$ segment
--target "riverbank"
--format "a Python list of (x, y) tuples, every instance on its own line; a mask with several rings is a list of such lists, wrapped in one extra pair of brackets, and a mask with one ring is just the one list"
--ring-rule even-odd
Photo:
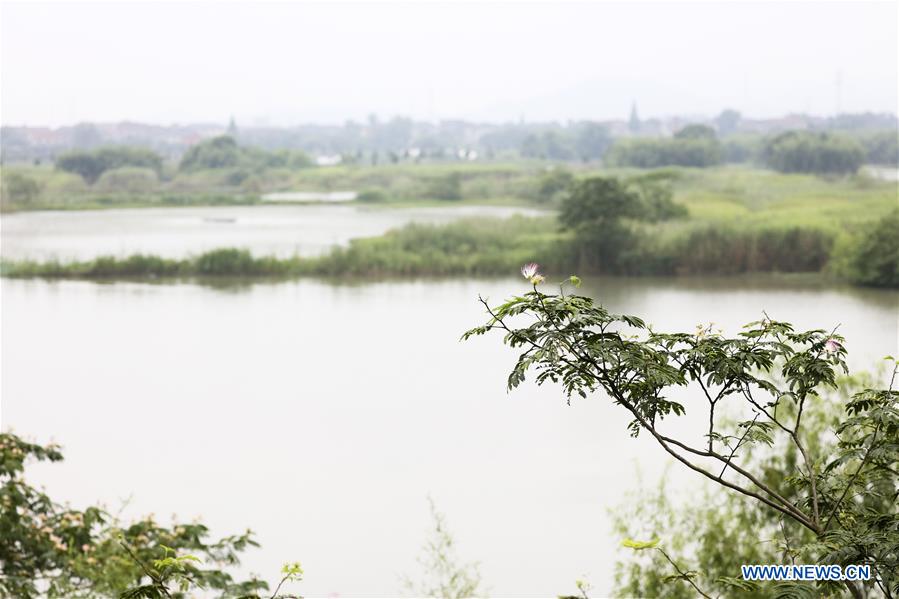
[[(598, 274), (589, 255), (586, 261), (578, 241), (571, 234), (560, 231), (554, 218), (515, 216), (508, 218), (472, 218), (441, 225), (412, 223), (379, 236), (357, 239), (317, 256), (292, 256), (256, 255), (247, 248), (227, 247), (179, 258), (148, 254), (105, 256), (79, 261), (36, 260), (3, 261), (0, 275), (16, 278), (79, 279), (146, 279), (196, 277), (288, 278), (310, 276), (375, 278), (379, 277), (498, 276), (513, 274), (525, 262), (538, 261), (549, 275), (563, 277), (575, 272), (582, 275)], [(881, 252), (879, 247), (868, 248), (872, 239), (888, 244), (894, 216), (878, 225), (883, 232), (843, 239), (823, 228), (789, 226), (713, 227), (703, 223), (646, 226), (638, 229), (615, 271), (604, 274), (643, 276), (700, 275), (734, 275), (752, 273), (813, 273), (858, 284), (896, 288), (895, 277), (890, 274), (890, 253), (885, 254), (886, 279), (858, 272), (857, 263), (872, 264), (871, 256), (858, 256), (860, 251)]]
[[(896, 184), (861, 175), (832, 179), (734, 167), (708, 169), (600, 170), (585, 167), (571, 174), (575, 179), (590, 174), (612, 175), (640, 184), (663, 185), (687, 216), (664, 222), (631, 222), (629, 238), (619, 247), (613, 267), (603, 265), (602, 257), (585, 251), (592, 241), (563, 231), (552, 216), (510, 219), (470, 218), (448, 223), (457, 216), (497, 216), (512, 209), (532, 215), (559, 205), (555, 194), (520, 191), (530, 202), (509, 195), (527, 169), (475, 168), (456, 181), (468, 196), (451, 201), (409, 194), (418, 187), (400, 176), (420, 167), (314, 170), (315, 186), (333, 190), (345, 175), (353, 185), (380, 182), (394, 192), (375, 194), (376, 201), (341, 202), (340, 207), (310, 206), (238, 206), (259, 200), (226, 196), (208, 196), (222, 203), (218, 208), (195, 208), (159, 219), (137, 211), (120, 210), (115, 219), (83, 213), (75, 219), (40, 212), (10, 216), (33, 224), (21, 227), (6, 224), (3, 233), (23, 242), (23, 249), (5, 241), (2, 275), (14, 277), (75, 278), (142, 278), (212, 276), (253, 277), (344, 276), (366, 277), (503, 275), (513, 272), (525, 261), (537, 261), (557, 274), (684, 275), (727, 275), (760, 272), (817, 272), (863, 285), (898, 287), (894, 226), (899, 217), (889, 215), (896, 205)], [(417, 182), (445, 180), (456, 171), (422, 165)], [(455, 216), (438, 221), (424, 216), (396, 218), (405, 210), (422, 212), (435, 208)], [(492, 183), (484, 188), (472, 185), (480, 177)], [(470, 210), (483, 205), (494, 213)], [(88, 220), (76, 230), (69, 225)], [(473, 197), (493, 197), (485, 203)], [(559, 172), (542, 172), (551, 179)]]

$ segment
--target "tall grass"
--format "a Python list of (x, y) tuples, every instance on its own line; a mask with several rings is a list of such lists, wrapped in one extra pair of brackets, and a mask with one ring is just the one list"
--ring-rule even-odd
[(223, 248), (182, 259), (171, 259), (145, 255), (134, 255), (122, 258), (108, 256), (86, 261), (65, 263), (24, 261), (3, 263), (2, 274), (9, 277), (80, 278), (132, 278), (213, 276), (244, 277), (286, 277), (310, 275), (327, 276), (366, 276), (490, 275), (512, 273), (525, 261), (558, 255), (560, 237), (551, 218), (533, 219), (518, 216), (508, 219), (468, 219), (445, 225), (411, 224), (378, 237), (354, 240), (346, 247), (340, 247), (323, 256), (306, 258), (296, 257), (280, 258), (271, 256), (255, 257), (247, 249)]
[[(444, 225), (411, 224), (376, 238), (357, 239), (320, 257), (293, 257), (253, 256), (247, 249), (225, 248), (182, 259), (171, 259), (154, 256), (104, 257), (82, 262), (4, 262), (2, 274), (9, 277), (84, 278), (239, 277), (285, 277), (318, 276), (357, 277), (485, 275), (512, 275), (524, 262), (539, 261), (551, 275), (592, 274), (585, 265), (602, 264), (602, 257), (585, 256), (575, 240), (560, 231), (553, 219), (518, 217), (503, 220), (484, 218), (464, 220)], [(759, 272), (818, 272), (827, 269), (835, 250), (835, 235), (821, 229), (794, 227), (715, 228), (699, 223), (664, 232), (650, 226), (637, 231), (617, 268), (618, 274), (655, 275), (733, 274)], [(837, 251), (844, 246), (855, 249), (855, 245), (837, 244)]]

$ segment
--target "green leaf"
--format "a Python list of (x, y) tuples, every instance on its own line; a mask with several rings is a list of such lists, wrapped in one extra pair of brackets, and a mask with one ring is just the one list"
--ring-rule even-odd
[(658, 538), (651, 541), (639, 541), (631, 539), (626, 539), (622, 542), (622, 546), (630, 548), (637, 550), (649, 549), (654, 548), (660, 543), (660, 539)]

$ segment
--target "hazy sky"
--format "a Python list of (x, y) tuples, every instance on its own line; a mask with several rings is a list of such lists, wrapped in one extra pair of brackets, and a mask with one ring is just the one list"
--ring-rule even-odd
[(800, 110), (824, 115), (839, 111), (897, 111), (897, 2), (629, 3), (276, 3), (53, 3), (2, 3), (0, 117), (4, 124), (59, 125), (81, 121), (224, 122), (232, 114), (243, 124), (294, 124), (304, 122), (339, 122), (376, 113), (383, 118), (398, 114), (428, 119), (543, 120), (626, 118), (635, 99), (642, 116), (715, 114), (729, 106), (749, 116), (772, 116)]

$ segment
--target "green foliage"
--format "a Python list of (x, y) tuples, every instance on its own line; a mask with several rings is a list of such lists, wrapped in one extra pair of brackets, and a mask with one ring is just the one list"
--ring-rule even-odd
[(259, 173), (267, 169), (276, 169), (281, 168), (300, 169), (312, 166), (312, 160), (303, 152), (286, 150), (267, 151), (257, 148), (239, 146), (233, 137), (225, 135), (204, 140), (188, 149), (183, 156), (179, 165), (179, 171), (186, 173), (193, 173), (197, 171), (230, 169), (226, 177), (227, 184), (233, 186), (241, 185), (254, 173)]
[(417, 584), (413, 583), (409, 577), (405, 577), (404, 586), (415, 597), (437, 597), (445, 599), (461, 599), (481, 596), (485, 594), (481, 587), (481, 579), (477, 563), (460, 563), (455, 551), (455, 541), (447, 526), (445, 516), (437, 510), (433, 500), (429, 497), (429, 504), (433, 527), (418, 559), (424, 575), (423, 579)]
[(107, 171), (124, 167), (138, 167), (150, 169), (159, 174), (162, 168), (162, 160), (160, 156), (148, 149), (123, 146), (110, 146), (91, 151), (73, 151), (65, 153), (58, 157), (56, 161), (56, 167), (60, 170), (78, 174), (88, 183), (93, 184), (101, 175)]
[[(820, 329), (797, 332), (791, 324), (766, 318), (746, 325), (736, 337), (727, 337), (710, 326), (699, 326), (695, 333), (662, 333), (635, 316), (612, 314), (589, 298), (575, 295), (541, 293), (533, 276), (533, 290), (493, 308), (481, 299), (490, 317), (485, 324), (464, 333), (463, 339), (500, 330), (505, 343), (521, 352), (508, 378), (509, 390), (521, 385), (532, 370), (537, 383), (558, 383), (568, 399), (600, 394), (631, 415), (630, 435), (648, 434), (660, 449), (689, 469), (731, 493), (767, 521), (783, 521), (787, 557), (807, 563), (834, 564), (870, 564), (874, 575), (871, 581), (844, 584), (855, 598), (873, 590), (899, 592), (899, 504), (896, 490), (899, 485), (899, 393), (893, 389), (898, 363), (889, 389), (865, 388), (844, 404), (845, 416), (831, 429), (832, 445), (823, 440), (814, 415), (827, 407), (821, 397), (838, 386), (838, 375), (847, 373), (845, 341), (837, 333)], [(672, 437), (660, 424), (666, 419), (684, 417), (690, 411), (703, 425), (705, 435)], [(660, 547), (658, 552), (675, 572), (665, 580), (688, 583), (696, 593), (709, 596), (695, 584), (700, 572), (683, 568)], [(821, 583), (816, 586), (784, 584), (776, 588), (775, 595), (822, 592), (832, 595), (837, 583)], [(672, 400), (672, 390), (683, 387), (687, 400)], [(775, 468), (753, 456), (775, 456)], [(643, 533), (663, 538), (665, 532), (655, 529)], [(733, 590), (741, 581), (722, 581)], [(629, 589), (643, 595), (647, 588)]]
[(802, 131), (791, 131), (776, 136), (767, 143), (763, 153), (764, 161), (769, 167), (782, 172), (799, 172), (821, 174), (835, 174), (839, 175), (855, 173), (864, 161), (864, 150), (857, 142), (848, 137), (823, 133), (814, 133)]
[(104, 171), (95, 184), (97, 189), (107, 192), (136, 193), (150, 193), (157, 187), (159, 180), (156, 172), (149, 168), (137, 167), (123, 167)]
[(268, 588), (264, 582), (253, 579), (238, 581), (227, 570), (238, 567), (241, 552), (257, 545), (250, 532), (209, 541), (209, 531), (203, 524), (174, 522), (171, 526), (162, 526), (150, 517), (126, 523), (101, 508), (91, 507), (80, 510), (61, 505), (46, 494), (28, 484), (23, 474), (29, 461), (61, 462), (63, 456), (58, 447), (32, 444), (13, 434), (0, 434), (0, 596), (27, 599), (42, 597), (64, 597), (68, 599), (94, 597), (165, 597), (169, 599), (187, 599), (185, 588), (163, 591), (161, 583), (190, 581), (190, 588), (201, 587), (219, 597), (237, 597)]
[(593, 272), (614, 272), (622, 266), (622, 256), (634, 246), (636, 237), (627, 220), (657, 221), (684, 215), (685, 210), (672, 202), (671, 193), (658, 179), (636, 178), (630, 185), (615, 178), (592, 177), (578, 182), (571, 187), (567, 196), (563, 200), (558, 219), (563, 228), (574, 233), (580, 265)]
[(574, 175), (568, 170), (557, 168), (553, 168), (542, 175), (537, 181), (536, 196), (538, 202), (545, 204), (554, 203), (558, 203), (561, 199), (568, 191), (575, 181)]
[(657, 269), (664, 271), (666, 262), (670, 267), (670, 274), (732, 274), (748, 272), (819, 272), (827, 265), (834, 242), (834, 235), (820, 230), (799, 227), (751, 229), (707, 226), (688, 231), (668, 248), (653, 246), (651, 242), (638, 246), (628, 258), (627, 265), (628, 270), (639, 270), (641, 263), (654, 264)]
[(40, 191), (40, 186), (37, 181), (20, 173), (16, 172), (8, 173), (4, 171), (2, 174), (2, 184), (0, 184), (0, 194), (3, 197), (0, 200), (4, 204), (30, 204), (36, 199)]
[(674, 134), (675, 139), (687, 140), (691, 139), (696, 140), (716, 140), (717, 136), (714, 129), (706, 125), (696, 124), (691, 124), (681, 129)]
[(733, 135), (723, 140), (722, 144), (723, 158), (724, 162), (733, 164), (744, 163), (755, 163), (761, 160), (763, 145), (763, 141), (761, 136), (753, 135)]
[(639, 220), (649, 222), (658, 222), (687, 217), (688, 213), (686, 207), (673, 201), (673, 194), (672, 183), (677, 180), (677, 174), (661, 170), (631, 177), (626, 180), (628, 187), (635, 192), (639, 200), (640, 210)]
[(837, 270), (841, 274), (854, 283), (867, 286), (899, 288), (899, 232), (899, 208), (863, 228), (842, 247)]
[(440, 200), (455, 201), (462, 199), (462, 174), (459, 172), (451, 172), (446, 175), (432, 180), (426, 192), (426, 196)]
[(522, 157), (558, 161), (568, 161), (579, 160), (585, 162), (596, 160), (602, 157), (612, 143), (611, 135), (606, 127), (590, 121), (583, 121), (571, 124), (563, 129), (552, 129), (528, 134), (521, 138), (519, 152)]
[(534, 134), (530, 135), (523, 141), (520, 152), (523, 157), (547, 160), (567, 161), (572, 160), (576, 157), (576, 153), (572, 143), (556, 131), (546, 131), (540, 134)]
[(870, 164), (890, 166), (899, 166), (899, 132), (894, 130), (890, 131), (880, 132), (865, 136), (860, 139), (865, 151), (865, 162)]
[[(577, 238), (571, 228), (561, 232), (548, 218), (502, 221), (473, 219), (457, 224), (405, 229), (374, 239), (359, 240), (329, 256), (314, 260), (256, 258), (247, 272), (230, 271), (238, 276), (294, 276), (306, 274), (382, 276), (409, 275), (502, 274), (514, 271), (521, 262), (538, 259), (553, 272), (613, 273), (641, 275), (765, 272), (828, 272), (861, 284), (871, 276), (856, 276), (867, 263), (870, 271), (883, 272), (893, 263), (886, 236), (871, 235), (873, 223), (895, 208), (895, 184), (867, 178), (824, 179), (815, 176), (739, 168), (671, 169), (646, 172), (618, 171), (618, 178), (625, 191), (639, 200), (639, 216), (617, 219), (619, 240), (606, 236), (616, 261), (602, 263), (589, 232)], [(460, 202), (513, 203), (512, 195), (536, 201), (538, 183), (546, 182), (546, 194), (572, 181), (586, 178), (566, 170), (471, 164), (463, 169), (456, 165), (387, 166), (376, 168), (335, 167), (292, 172), (278, 169), (248, 176), (243, 183), (255, 189), (278, 187), (325, 190), (364, 189), (384, 191), (385, 204), (436, 205), (443, 200), (409, 200), (423, 197), (433, 182), (455, 172), (462, 174)], [(248, 192), (238, 195), (226, 180), (235, 171), (251, 172), (242, 167), (182, 173), (153, 193), (129, 194), (115, 192), (99, 195), (76, 176), (47, 168), (5, 167), (4, 178), (19, 174), (37, 182), (42, 192), (28, 204), (3, 202), (4, 210), (48, 208), (60, 209), (86, 207), (225, 205), (259, 204), (261, 200)], [(148, 256), (97, 260), (97, 264), (3, 264), (3, 274), (57, 276), (191, 276), (197, 274), (193, 259), (169, 262)], [(858, 252), (859, 246), (882, 238), (878, 251)], [(561, 204), (568, 191), (554, 191), (552, 202)], [(895, 286), (895, 279), (883, 278), (881, 285)], [(222, 189), (200, 194), (192, 189)], [(468, 234), (459, 230), (471, 225)], [(690, 219), (679, 219), (688, 211)]]
[(229, 136), (219, 136), (196, 144), (187, 150), (181, 160), (178, 170), (187, 171), (236, 167), (241, 163), (241, 153), (235, 140)]
[[(657, 490), (633, 492), (613, 513), (615, 533), (622, 536), (638, 533), (665, 536), (664, 546), (676, 556), (676, 562), (698, 573), (697, 584), (708, 592), (728, 596), (739, 591), (750, 591), (754, 597), (781, 597), (788, 593), (814, 597), (829, 593), (839, 596), (838, 590), (828, 585), (801, 585), (749, 582), (737, 577), (742, 564), (834, 563), (826, 554), (837, 546), (830, 540), (819, 541), (813, 532), (735, 494), (715, 494), (706, 487), (701, 497), (675, 503), (663, 482)], [(870, 396), (884, 394), (867, 388), (871, 383), (870, 377), (850, 378), (839, 380), (840, 392), (828, 394), (806, 408), (803, 442), (816, 454), (831, 457), (820, 463), (826, 473), (850, 460), (853, 465), (832, 479), (843, 488), (865, 488), (864, 505), (848, 510), (868, 512), (871, 516), (870, 524), (890, 513), (895, 497), (876, 488), (895, 486), (895, 474), (888, 471), (891, 466), (886, 462), (878, 468), (857, 470), (861, 461), (845, 450), (854, 444), (846, 438), (846, 428), (860, 423), (845, 423), (847, 414), (854, 414), (859, 406), (869, 411), (874, 405)], [(616, 595), (694, 597), (692, 589), (671, 584), (668, 575), (672, 568), (668, 560), (656, 554), (630, 554), (616, 564)], [(801, 458), (796, 449), (788, 447), (785, 452), (756, 450), (745, 454), (742, 459), (762, 474), (762, 480), (796, 501), (791, 488), (790, 473), (795, 471)], [(863, 527), (863, 539), (889, 542), (889, 526), (885, 532), (878, 527), (875, 531)], [(832, 531), (823, 536), (844, 537), (843, 543), (859, 544), (852, 531)], [(871, 439), (875, 444), (869, 455), (880, 455), (892, 442), (878, 446), (877, 439)], [(781, 447), (785, 432), (772, 429), (773, 443)], [(888, 560), (887, 578), (892, 577), (896, 556), (883, 555)], [(857, 480), (866, 471), (874, 478), (863, 483)], [(857, 555), (858, 563), (866, 563), (864, 555)], [(841, 563), (848, 563), (849, 557), (840, 556)], [(877, 588), (868, 588), (872, 595), (876, 595)], [(878, 426), (863, 416), (864, 422)], [(836, 496), (841, 506), (841, 490)]]
[(398, 275), (411, 276), (434, 275), (496, 275), (514, 271), (518, 265), (538, 254), (558, 263), (565, 262), (564, 249), (556, 244), (557, 237), (551, 219), (532, 219), (514, 217), (510, 219), (469, 219), (443, 225), (411, 224), (376, 238), (352, 240), (348, 247), (335, 249), (331, 253), (316, 260), (312, 269), (316, 274), (329, 275), (373, 276)]
[(370, 189), (359, 193), (357, 197), (357, 201), (364, 203), (382, 203), (387, 201), (387, 195), (382, 190), (376, 189)]
[(184, 259), (174, 259), (143, 255), (135, 255), (124, 258), (108, 256), (82, 262), (27, 262), (3, 263), (3, 275), (13, 277), (80, 278), (135, 278), (224, 276), (229, 277), (278, 277), (312, 275), (331, 276), (393, 276), (494, 275), (507, 273), (537, 253), (561, 265), (567, 261), (566, 248), (555, 243), (558, 238), (549, 219), (532, 219), (514, 217), (510, 219), (470, 219), (444, 225), (411, 224), (376, 238), (352, 240), (348, 247), (339, 247), (320, 257), (301, 258), (297, 257), (280, 258), (269, 256), (254, 257), (247, 249), (222, 248)]
[(721, 145), (710, 128), (695, 124), (683, 130), (684, 135), (671, 138), (635, 138), (618, 140), (612, 147), (607, 158), (609, 165), (643, 168), (656, 168), (665, 166), (709, 167), (721, 163), (723, 154)]

